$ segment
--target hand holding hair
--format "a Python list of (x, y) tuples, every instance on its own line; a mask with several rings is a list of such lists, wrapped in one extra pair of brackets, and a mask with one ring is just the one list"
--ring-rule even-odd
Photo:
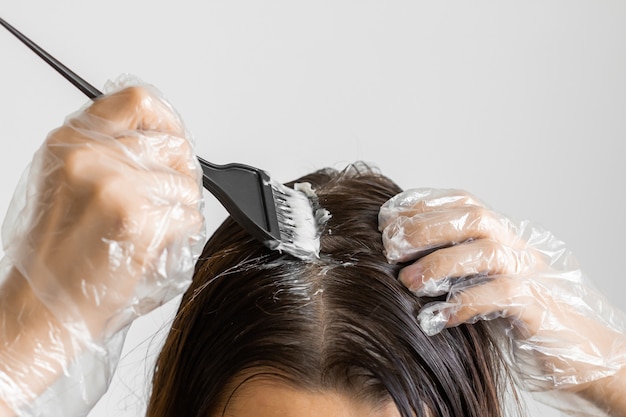
[[(153, 87), (135, 85), (105, 96), (67, 119), (61, 127), (52, 132), (35, 156), (27, 174), (23, 177), (3, 227), (3, 239), (6, 253), (0, 278), (0, 319), (4, 324), (0, 331), (0, 398), (18, 415), (36, 414), (38, 406), (46, 410), (46, 415), (83, 415), (105, 390), (117, 361), (126, 330), (132, 321), (184, 291), (189, 284), (195, 263), (204, 242), (204, 227), (200, 168), (181, 119)], [(85, 389), (78, 389), (82, 378), (91, 380)], [(53, 389), (42, 395), (53, 383), (60, 387), (57, 393)]]
[(526, 387), (532, 391), (559, 391), (573, 393), (592, 401), (611, 415), (626, 416), (626, 322), (624, 315), (593, 288), (564, 244), (548, 232), (528, 222), (517, 223), (489, 209), (473, 195), (456, 190), (415, 189), (403, 192), (384, 204), (378, 217), (388, 260), (393, 263), (414, 262), (401, 270), (398, 278), (418, 296), (434, 298), (420, 311), (419, 320), (424, 333), (435, 335), (447, 327), (484, 320), (492, 320), (493, 328), (508, 347), (511, 365)]

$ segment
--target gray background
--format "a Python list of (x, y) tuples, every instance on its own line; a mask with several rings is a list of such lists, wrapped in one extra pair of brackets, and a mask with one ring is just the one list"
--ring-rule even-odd
[[(242, 162), (266, 169), (276, 180), (287, 181), (324, 166), (341, 167), (355, 160), (370, 161), (405, 188), (426, 186), (464, 188), (515, 219), (533, 219), (566, 241), (592, 279), (614, 304), (626, 311), (623, 265), (626, 203), (622, 196), (626, 166), (621, 143), (626, 135), (626, 3), (619, 1), (459, 1), (437, 2), (380, 0), (280, 1), (273, 0), (239, 1), (22, 0), (2, 3), (1, 15), (99, 88), (123, 72), (135, 74), (160, 88), (183, 116), (196, 141), (198, 154), (217, 163)], [(0, 29), (0, 129), (3, 143), (0, 155), (0, 211), (4, 213), (21, 172), (48, 132), (87, 100), (9, 34)], [(146, 398), (146, 378), (176, 304), (171, 303), (134, 324), (128, 337), (123, 359), (111, 389), (91, 416), (137, 416)], [(207, 210), (209, 231), (223, 219), (226, 213), (208, 195)], [(531, 405), (533, 415), (558, 415), (542, 407)]]

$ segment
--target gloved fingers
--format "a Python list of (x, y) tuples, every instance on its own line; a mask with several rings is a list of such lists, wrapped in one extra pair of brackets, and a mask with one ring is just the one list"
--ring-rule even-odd
[(151, 177), (153, 182), (150, 190), (154, 190), (154, 195), (149, 196), (152, 200), (152, 204), (158, 204), (159, 200), (164, 199), (173, 207), (180, 205), (187, 206), (199, 210), (203, 200), (202, 193), (202, 189), (196, 179), (191, 177), (166, 168), (166, 169), (150, 171), (147, 175)]
[[(128, 179), (123, 172), (111, 176), (104, 182), (99, 181), (93, 185), (95, 193), (86, 212), (101, 216), (105, 211), (112, 225), (118, 225), (118, 229), (111, 229), (108, 234), (118, 240), (126, 240), (138, 243), (153, 240), (143, 238), (145, 233), (152, 233), (155, 225), (159, 225), (162, 219), (169, 220), (172, 216), (182, 214), (174, 210), (180, 207), (188, 207), (199, 211), (202, 199), (201, 190), (194, 178), (168, 170), (132, 171), (132, 181), (136, 184), (130, 184)], [(103, 163), (107, 168), (111, 164), (105, 161)]]
[(498, 276), (487, 279), (480, 279), (477, 283), (463, 284), (452, 288), (446, 301), (431, 303), (422, 308), (418, 316), (421, 327), (427, 334), (432, 335), (439, 333), (444, 327), (451, 327), (464, 323), (474, 323), (480, 320), (492, 320), (498, 318), (506, 318), (513, 319), (518, 325), (518, 330), (522, 330), (527, 336), (535, 334), (544, 321), (544, 317), (555, 304), (549, 295), (549, 291), (530, 280), (506, 276)]
[[(153, 229), (155, 224), (159, 224), (159, 215), (166, 218), (179, 212), (171, 211), (180, 207), (187, 208), (200, 212), (202, 204), (202, 192), (196, 180), (172, 170), (140, 170), (130, 169), (124, 164), (114, 165), (118, 161), (105, 155), (85, 163), (89, 169), (78, 169), (83, 175), (74, 177), (74, 181), (65, 181), (65, 187), (51, 191), (50, 202), (42, 202), (48, 215), (34, 219), (29, 231), (32, 243), (40, 239), (46, 241), (53, 235), (63, 236), (65, 241), (71, 240), (68, 231), (74, 230), (84, 236), (74, 238), (78, 244), (93, 241), (89, 236), (99, 236), (120, 241), (132, 241), (139, 238), (135, 243), (135, 247), (146, 240), (141, 238), (142, 234)], [(80, 221), (86, 222), (81, 227), (77, 227)], [(95, 239), (96, 244), (101, 239)]]
[(619, 321), (611, 322), (600, 316), (597, 311), (605, 299), (579, 283), (540, 276), (515, 277), (507, 276), (497, 276), (487, 279), (478, 279), (474, 282), (453, 286), (446, 301), (430, 303), (423, 307), (418, 315), (420, 326), (427, 335), (434, 335), (448, 327), (453, 327), (463, 323), (475, 323), (480, 320), (504, 319), (493, 328), (502, 333), (510, 350), (504, 352), (521, 379), (533, 390), (580, 389), (583, 384), (613, 375), (626, 365), (626, 339)]
[(507, 219), (486, 208), (477, 206), (469, 206), (458, 208), (451, 208), (446, 210), (429, 212), (409, 217), (398, 217), (383, 230), (383, 241), (385, 248), (385, 254), (390, 262), (404, 262), (416, 258), (433, 249), (451, 246), (471, 240), (488, 239), (499, 241), (512, 246), (516, 245), (516, 235), (512, 231), (512, 226)]
[(123, 147), (123, 151), (127, 153), (132, 159), (143, 165), (148, 164), (155, 164), (169, 167), (181, 173), (194, 178), (198, 176), (199, 165), (189, 142), (186, 138), (171, 135), (166, 133), (154, 132), (143, 132), (141, 133), (129, 134), (116, 138), (116, 142)]
[(484, 276), (521, 274), (535, 269), (540, 261), (531, 250), (517, 250), (492, 239), (481, 239), (468, 241), (458, 245), (436, 250), (401, 270), (398, 279), (418, 296), (438, 296), (448, 292), (453, 284), (469, 277), (480, 275)]
[(116, 194), (120, 203), (117, 207), (117, 216), (112, 220), (125, 226), (119, 230), (116, 240), (132, 242), (139, 258), (144, 259), (143, 263), (148, 265), (154, 260), (152, 254), (159, 254), (173, 242), (180, 241), (185, 242), (192, 236), (197, 235), (203, 224), (203, 217), (201, 211), (202, 196), (196, 182), (187, 176), (178, 174), (174, 175), (168, 171), (164, 172), (153, 171), (144, 174), (143, 187), (134, 193), (132, 190), (124, 194), (123, 202), (119, 197), (121, 193), (125, 191), (123, 181), (113, 185), (99, 197), (104, 200), (108, 200), (111, 195)]
[(171, 106), (158, 93), (154, 88), (146, 86), (132, 86), (99, 98), (82, 113), (69, 119), (69, 123), (82, 129), (95, 130), (108, 135), (115, 136), (120, 133), (133, 130), (162, 132), (177, 136), (185, 136), (185, 131), (182, 122)]
[(132, 177), (137, 171), (150, 172), (171, 169), (173, 174), (177, 172), (194, 180), (196, 184), (194, 188), (200, 190), (199, 175), (199, 166), (188, 141), (184, 138), (161, 133), (135, 134), (130, 133), (118, 139), (106, 138), (80, 142), (80, 138), (84, 137), (84, 133), (77, 132), (68, 126), (54, 133), (55, 136), (73, 136), (76, 143), (69, 143), (64, 138), (60, 141), (52, 140), (47, 143), (47, 153), (39, 167), (45, 179), (50, 183), (47, 187), (54, 188), (60, 183), (87, 190), (117, 175), (123, 175), (127, 183), (127, 188), (133, 188), (132, 183), (140, 179)]
[(483, 203), (473, 195), (462, 190), (452, 189), (415, 188), (401, 192), (386, 202), (381, 208), (379, 214), (379, 230), (382, 230), (390, 225), (398, 217), (411, 217), (429, 212), (446, 210), (451, 208), (472, 207), (486, 207)]

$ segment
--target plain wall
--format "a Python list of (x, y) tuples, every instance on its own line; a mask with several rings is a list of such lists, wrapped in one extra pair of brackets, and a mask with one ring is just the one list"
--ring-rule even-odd
[[(532, 219), (568, 243), (595, 284), (622, 310), (626, 310), (623, 261), (626, 248), (626, 202), (622, 195), (626, 171), (622, 141), (626, 138), (626, 3), (620, 1), (440, 1), (395, 0), (241, 1), (22, 0), (3, 3), (0, 15), (99, 88), (122, 73), (132, 73), (160, 88), (183, 116), (196, 141), (198, 154), (216, 163), (241, 162), (263, 168), (279, 181), (287, 181), (324, 166), (342, 167), (356, 160), (371, 162), (404, 187), (464, 188), (516, 220)], [(47, 133), (88, 100), (5, 30), (0, 30), (0, 128), (3, 150), (0, 154), (0, 212), (5, 212), (17, 180)], [(133, 324), (113, 386), (90, 415), (95, 417), (137, 416), (145, 403), (149, 370), (179, 299)], [(207, 215), (209, 231), (222, 221), (226, 212), (207, 194)], [(534, 415), (559, 415), (542, 407), (531, 405)]]

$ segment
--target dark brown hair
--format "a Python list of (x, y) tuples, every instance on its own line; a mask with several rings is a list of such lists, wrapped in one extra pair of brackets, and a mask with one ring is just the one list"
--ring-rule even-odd
[(149, 417), (179, 416), (200, 417), (219, 415), (229, 392), (224, 388), (240, 374), (256, 370), (273, 370), (298, 388), (313, 390), (329, 389), (376, 404), (393, 400), (403, 417), (424, 416), (484, 417), (504, 415), (505, 368), (486, 328), (482, 323), (457, 326), (430, 337), (422, 332), (416, 319), (420, 307), (428, 301), (417, 298), (396, 280), (400, 265), (390, 265), (384, 256), (377, 218), (380, 205), (402, 190), (392, 181), (362, 164), (356, 164), (341, 172), (327, 169), (306, 176), (297, 181), (310, 183), (318, 195), (320, 204), (332, 214), (321, 238), (321, 259), (309, 262), (268, 250), (228, 218), (209, 240), (197, 265), (193, 283), (184, 296), (168, 337), (157, 362), (148, 412)]

